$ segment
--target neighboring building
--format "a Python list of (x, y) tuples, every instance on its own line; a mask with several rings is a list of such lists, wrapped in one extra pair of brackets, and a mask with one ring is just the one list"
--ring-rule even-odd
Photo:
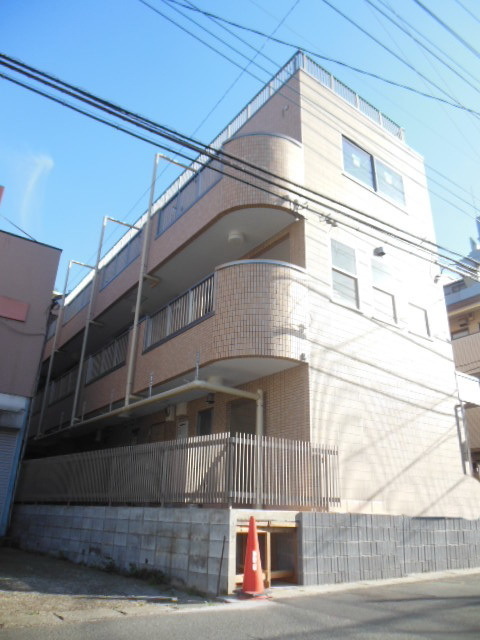
[[(91, 527), (80, 545), (78, 530), (68, 543), (61, 523), (73, 512), (69, 533), (81, 525), (80, 508), (19, 506), (16, 529), (20, 538), (39, 513), (52, 520), (39, 548), (59, 548), (82, 561), (96, 553), (124, 565), (139, 562), (173, 571), (201, 589), (208, 556), (208, 590), (225, 575), (231, 590), (235, 564), (235, 515), (216, 510), (211, 517), (194, 509), (115, 511), (115, 504), (192, 504), (290, 509), (282, 515), (264, 512), (266, 534), (274, 522), (295, 521), (307, 508), (357, 514), (479, 518), (480, 485), (464, 471), (455, 415), (458, 396), (443, 294), (432, 259), (390, 235), (385, 223), (429, 241), (434, 235), (423, 161), (404, 141), (402, 129), (299, 52), (212, 143), (220, 156), (196, 165), (197, 173), (185, 172), (154, 205), (149, 235), (145, 217), (123, 239), (67, 299), (56, 324), (50, 328), (23, 479), (18, 502), (104, 504), (81, 511)], [(205, 542), (205, 558), (182, 555), (191, 543), (193, 532), (182, 533), (188, 519), (200, 523), (210, 521), (215, 538)], [(178, 524), (174, 538), (158, 544), (167, 534), (149, 519)], [(391, 576), (379, 556), (363, 576)], [(113, 517), (140, 517), (146, 528), (132, 522), (112, 531)], [(331, 575), (324, 580), (345, 581), (346, 571)]]
[[(468, 375), (478, 381), (480, 377), (480, 281), (464, 276), (444, 286), (449, 321), (455, 365), (458, 371)], [(464, 416), (466, 421), (467, 431), (466, 445), (470, 452), (471, 462), (474, 473), (478, 479), (480, 470), (480, 397), (461, 397), (464, 402)], [(471, 251), (465, 259), (465, 264), (478, 269), (480, 262), (480, 241), (471, 240)], [(480, 233), (480, 218), (477, 218), (477, 233)]]
[(52, 295), (60, 253), (58, 249), (5, 232), (0, 230), (0, 517), (0, 537), (6, 533), (19, 460), (25, 435), (31, 400), (35, 393), (52, 300)]

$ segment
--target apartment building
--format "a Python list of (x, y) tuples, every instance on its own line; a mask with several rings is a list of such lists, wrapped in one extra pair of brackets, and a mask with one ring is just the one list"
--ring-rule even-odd
[(18, 466), (24, 440), (31, 401), (35, 394), (39, 370), (52, 300), (52, 295), (60, 254), (60, 250), (0, 230), (0, 518), (0, 538), (6, 534)]
[(153, 199), (151, 210), (104, 256), (100, 242), (99, 261), (78, 288), (67, 297), (56, 322), (50, 326), (39, 393), (30, 429), (29, 456), (33, 458), (228, 434), (249, 434), (320, 445), (337, 450), (341, 510), (349, 512), (477, 517), (479, 487), (463, 470), (454, 407), (458, 402), (447, 317), (434, 265), (389, 233), (394, 228), (433, 240), (432, 218), (422, 158), (406, 144), (401, 128), (316, 64), (299, 52), (211, 144), (217, 153), (203, 156), (158, 199)]
[[(461, 374), (463, 379), (470, 379), (470, 388), (477, 387), (480, 377), (480, 284), (477, 280), (465, 276), (447, 284), (444, 288), (450, 328), (455, 366)], [(466, 440), (465, 444), (474, 473), (479, 479), (480, 463), (480, 398), (467, 394), (463, 399), (463, 417), (466, 423)], [(464, 262), (470, 267), (477, 268), (480, 257), (479, 240), (471, 240), (471, 250)], [(479, 231), (480, 221), (477, 217), (477, 236)]]

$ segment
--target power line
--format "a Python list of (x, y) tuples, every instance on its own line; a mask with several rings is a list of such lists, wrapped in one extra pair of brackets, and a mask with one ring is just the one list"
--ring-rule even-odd
[[(371, 77), (393, 86), (400, 88), (429, 99), (441, 102), (457, 109), (480, 116), (480, 112), (460, 104), (452, 97), (453, 101), (421, 91), (405, 84), (397, 82), (374, 73), (351, 65), (345, 62), (320, 54), (301, 45), (288, 42), (275, 37), (271, 37), (272, 41), (294, 49), (303, 51), (314, 57), (343, 67), (360, 74)], [(235, 27), (261, 36), (266, 37), (265, 33), (254, 28), (245, 26), (212, 13), (189, 6), (175, 0), (166, 0), (172, 4), (176, 4), (192, 11), (196, 11), (206, 16), (210, 16), (225, 23)], [(440, 87), (436, 87), (443, 93), (445, 93)], [(138, 1), (146, 4), (145, 0)], [(412, 67), (415, 72), (416, 68)]]
[[(408, 31), (401, 26), (370, 0), (363, 0), (368, 4), (370, 8), (378, 12), (385, 18), (404, 33), (413, 38), (414, 42), (431, 54), (442, 63), (444, 62), (432, 51), (432, 52), (427, 48), (417, 39), (410, 35)], [(463, 138), (464, 142), (479, 159), (480, 157), (479, 153), (471, 144), (470, 140), (466, 137), (457, 124), (452, 118), (450, 112), (446, 110), (444, 106), (441, 104), (446, 116), (458, 132), (459, 136)], [(443, 82), (443, 84), (449, 91), (451, 90), (447, 83), (438, 70), (434, 67), (433, 63), (422, 49), (422, 53), (427, 60), (428, 63), (433, 67), (437, 74)], [(411, 63), (404, 52), (396, 41), (394, 41), (398, 50), (400, 50), (404, 58)], [(381, 22), (377, 15), (375, 15), (378, 21), (387, 34), (388, 38), (393, 38), (386, 29), (386, 28)], [(448, 69), (453, 71), (457, 75), (458, 75), (450, 65), (446, 65)], [(474, 124), (479, 130), (479, 123), (474, 119)], [(473, 89), (477, 91), (480, 95), (480, 91), (473, 85), (471, 85)]]
[[(450, 177), (441, 172), (426, 161), (424, 160), (425, 167), (439, 176), (464, 193), (471, 197), (471, 192)], [(430, 44), (438, 50), (438, 48), (435, 44), (408, 22), (383, 0), (376, 0), (391, 12), (410, 29), (418, 34)], [(460, 196), (437, 180), (429, 176), (429, 181), (434, 183), (470, 207), (475, 209), (475, 205)], [(460, 213), (464, 214), (474, 220), (476, 219), (476, 215), (470, 213), (461, 208), (445, 198), (433, 189), (430, 189), (431, 193), (448, 204), (454, 206)], [(272, 18), (277, 17), (253, 0), (249, 1)], [(474, 76), (457, 62), (450, 58), (451, 61), (473, 79), (476, 80)], [(287, 29), (296, 35), (301, 35), (288, 25)], [(229, 33), (238, 38), (232, 31), (227, 29)], [(419, 119), (425, 126), (429, 126), (424, 121)], [(187, 0), (191, 6), (196, 6), (189, 0)], [(305, 109), (303, 103), (300, 108)], [(440, 131), (436, 134), (441, 136)], [(385, 94), (380, 92), (383, 97)], [(450, 145), (453, 142), (448, 141)], [(242, 40), (247, 44), (246, 40)]]
[(449, 64), (446, 62), (430, 48), (423, 44), (419, 39), (414, 36), (404, 27), (396, 21), (384, 11), (373, 3), (372, 0), (363, 0), (375, 10), (381, 14), (422, 48), (426, 51), (442, 64), (446, 67), (478, 93), (480, 93), (480, 89), (462, 75)]
[[(90, 113), (73, 106), (36, 89), (33, 90), (60, 103), (69, 107), (94, 119), (107, 124), (132, 135), (137, 138), (148, 142), (158, 147), (165, 149), (170, 152), (174, 152), (172, 150), (164, 145), (157, 144), (146, 138), (137, 134), (135, 134), (129, 130), (97, 117)], [(242, 160), (240, 165), (228, 163), (229, 167), (255, 178), (259, 178), (258, 172), (260, 172), (278, 179), (283, 180), (274, 174)], [(292, 187), (285, 187), (285, 185), (279, 184), (265, 178), (260, 178), (265, 182), (275, 187), (287, 188), (296, 195), (302, 197), (306, 197), (310, 200), (328, 209), (345, 215), (345, 212), (337, 209), (320, 201), (316, 201), (310, 196), (305, 196), (302, 187), (283, 178), (284, 183), (292, 184), (303, 191), (298, 191), (292, 190)], [(134, 116), (132, 123), (147, 130), (172, 140), (170, 133), (167, 137), (164, 132), (158, 130), (158, 129), (162, 130), (167, 128), (147, 120), (146, 120), (135, 114), (129, 114)], [(95, 97), (80, 89), (75, 88), (71, 85), (66, 85), (70, 88), (68, 91), (64, 90), (65, 93), (72, 95), (72, 88), (77, 89), (80, 95), (85, 94), (92, 98), (86, 102), (91, 105), (95, 98), (99, 104), (95, 105), (111, 114), (112, 110), (115, 106), (102, 99)], [(340, 205), (365, 217), (376, 221), (385, 226), (386, 223), (366, 213), (348, 206), (325, 195), (316, 193), (312, 190), (307, 190), (312, 193), (334, 204)], [(412, 234), (401, 229), (397, 228), (392, 225), (387, 225), (395, 230), (418, 240), (423, 244), (423, 243), (427, 242), (430, 246), (444, 250), (453, 255), (460, 255), (450, 250), (440, 246), (430, 241), (425, 241), (424, 239), (416, 237)], [(272, 194), (272, 192), (257, 184), (253, 185), (247, 181), (237, 176), (220, 171), (216, 168), (213, 169), (230, 176), (239, 181), (254, 187), (262, 191)], [(202, 145), (196, 141), (192, 141), (196, 144), (193, 147), (191, 143), (188, 144), (173, 137), (173, 140), (198, 152), (202, 151)], [(203, 144), (203, 150), (205, 154), (211, 158), (218, 158), (218, 152)], [(226, 158), (233, 160), (237, 163), (239, 159), (223, 152), (221, 155), (224, 163)], [(124, 115), (131, 113), (124, 109), (118, 108), (121, 113), (120, 117), (124, 120), (128, 120)], [(49, 76), (43, 72), (39, 72), (43, 76), (51, 77), (58, 85), (66, 84), (56, 78)], [(47, 82), (43, 77), (38, 80), (52, 86), (53, 82)], [(180, 155), (191, 161), (192, 159), (184, 154), (177, 152)], [(402, 237), (396, 237), (403, 242), (411, 242)], [(101, 105), (108, 104), (111, 108), (107, 110)], [(245, 169), (245, 166), (249, 166), (254, 170), (253, 172)], [(362, 221), (357, 219), (358, 223), (369, 224), (364, 221)], [(387, 233), (384, 227), (378, 230)], [(25, 74), (30, 77), (33, 76), (31, 72)], [(446, 259), (451, 260), (451, 257), (441, 256)], [(150, 123), (147, 125), (140, 122), (141, 119), (146, 123)], [(31, 87), (22, 83), (18, 83), (29, 88)], [(0, 57), (6, 57), (2, 53)], [(62, 90), (60, 85), (57, 89)], [(274, 191), (273, 195), (278, 195)], [(32, 67), (28, 67), (29, 69), (33, 69)], [(184, 136), (184, 138), (188, 138), (188, 136)]]
[[(466, 107), (447, 92), (417, 69), (415, 66), (409, 63), (365, 29), (351, 18), (336, 7), (328, 0), (321, 0), (329, 7), (358, 29), (365, 35), (389, 53), (403, 64), (438, 90), (444, 95), (448, 97), (457, 107), (475, 115), (477, 118), (480, 114)], [(416, 2), (419, 0), (413, 0)]]
[(419, 0), (412, 0), (421, 8), (431, 17), (454, 37), (458, 41), (470, 51), (475, 56), (480, 59), (480, 52), (476, 49), (462, 37), (450, 27)]
[(383, 0), (376, 0), (382, 5), (386, 8), (397, 18), (412, 31), (419, 35), (420, 37), (437, 50), (439, 54), (443, 55), (449, 59), (456, 67), (462, 70), (464, 74), (468, 75), (473, 81), (477, 82), (478, 78), (462, 65), (458, 61), (454, 60), (451, 56), (447, 56), (442, 48), (437, 46), (434, 42), (397, 12), (388, 4)]
[(459, 0), (455, 0), (456, 3), (466, 12), (477, 22), (480, 24), (480, 18), (479, 18), (469, 9)]
[(27, 232), (16, 224), (6, 216), (0, 213), (0, 217), (4, 218), (6, 220), (19, 231), (26, 236), (32, 240), (32, 241), (37, 242), (37, 240)]
[[(473, 219), (476, 217), (450, 201), (440, 194), (432, 189), (432, 193), (442, 200), (447, 204), (455, 207), (457, 211)], [(223, 19), (217, 17), (213, 17), (212, 13), (204, 12), (196, 7), (190, 0), (187, 0), (192, 10), (198, 11), (199, 13), (204, 14), (210, 19), (220, 23)], [(304, 97), (301, 105), (296, 101), (291, 99), (287, 96), (285, 98), (303, 110), (307, 110), (305, 106), (305, 102), (312, 102)], [(451, 193), (455, 197), (461, 200), (471, 207), (471, 204), (455, 194), (450, 190), (442, 185), (437, 181), (431, 178), (430, 179), (431, 181), (437, 184), (442, 188)], [(243, 43), (253, 48), (248, 42), (240, 38), (234, 34), (228, 29), (224, 27), (226, 31), (238, 39)], [(187, 8), (186, 5), (180, 3), (173, 0), (161, 0), (167, 4), (175, 4)], [(150, 5), (143, 0), (139, 0), (144, 4), (161, 15), (162, 17), (164, 14), (158, 12)], [(299, 92), (294, 90), (291, 86), (286, 87), (299, 98), (300, 96)], [(252, 74), (246, 69), (247, 72), (254, 78), (258, 80), (258, 77)], [(198, 22), (193, 21), (196, 26), (203, 28)], [(220, 39), (222, 43), (228, 46), (228, 43)], [(257, 65), (263, 72), (265, 69), (257, 64)], [(179, 26), (177, 22), (173, 21), (173, 23)], [(318, 105), (313, 104), (314, 107), (318, 108)], [(224, 55), (217, 50), (216, 51), (221, 55)], [(215, 36), (217, 40), (219, 40), (218, 36)], [(457, 186), (462, 189), (460, 185)], [(260, 33), (257, 30), (256, 33)], [(185, 15), (181, 12), (182, 15)], [(265, 34), (266, 37), (269, 37)]]
[[(414, 247), (418, 250), (429, 253), (435, 260), (439, 258), (449, 261), (463, 272), (473, 276), (477, 270), (466, 266), (450, 257), (433, 250), (438, 249), (453, 255), (460, 255), (448, 249), (397, 227), (334, 199), (297, 184), (250, 163), (223, 152), (219, 152), (188, 137), (148, 120), (95, 96), (77, 88), (78, 96), (73, 93), (72, 86), (56, 78), (51, 81), (47, 81), (48, 74), (39, 71), (39, 77), (35, 78), (30, 66), (28, 72), (21, 69), (22, 63), (18, 62), (18, 72), (65, 93), (70, 96), (122, 119), (149, 132), (175, 142), (199, 153), (203, 153), (206, 158), (204, 162), (195, 161), (201, 166), (209, 168), (269, 194), (279, 196), (277, 192), (249, 181), (239, 176), (237, 172), (252, 177), (271, 187), (286, 189), (295, 195), (302, 197), (324, 209), (349, 217), (358, 223)], [(126, 128), (103, 119), (47, 93), (1, 73), (3, 77), (98, 121), (122, 131), (172, 153), (172, 149), (133, 132)], [(234, 171), (233, 174), (212, 165), (208, 160), (221, 158), (223, 164)], [(176, 152), (190, 161), (193, 159), (180, 152)], [(361, 215), (364, 219), (355, 218), (351, 212)], [(1, 58), (7, 57), (0, 53), (0, 64), (6, 64)], [(328, 221), (329, 216), (317, 211)], [(89, 100), (85, 99), (84, 94), (89, 95)], [(68, 85), (68, 90), (62, 84)], [(380, 225), (365, 220), (371, 220)], [(433, 248), (426, 248), (425, 244)]]

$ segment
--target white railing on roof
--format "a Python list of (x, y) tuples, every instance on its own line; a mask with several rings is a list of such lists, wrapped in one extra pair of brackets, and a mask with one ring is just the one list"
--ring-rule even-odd
[[(222, 145), (238, 131), (269, 99), (275, 93), (299, 70), (303, 70), (325, 87), (331, 90), (371, 120), (399, 139), (403, 140), (403, 129), (393, 121), (367, 102), (347, 86), (299, 50), (224, 129), (213, 141), (209, 146), (212, 153), (221, 149)], [(211, 159), (211, 154), (202, 154), (178, 177), (154, 203), (154, 211), (156, 212), (168, 204), (170, 200), (176, 196), (192, 178), (192, 173), (200, 172)], [(136, 230), (129, 230), (100, 261), (101, 267), (108, 264), (135, 234)], [(74, 299), (85, 287), (92, 278), (91, 272), (80, 283), (67, 298), (67, 303)], [(144, 213), (134, 225), (141, 228), (145, 223), (148, 213)]]

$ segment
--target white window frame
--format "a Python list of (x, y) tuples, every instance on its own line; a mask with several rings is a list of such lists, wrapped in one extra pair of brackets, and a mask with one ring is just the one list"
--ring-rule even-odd
[[(429, 317), (428, 311), (426, 308), (414, 303), (410, 302), (408, 304), (408, 313), (409, 311), (408, 320), (408, 329), (410, 333), (423, 337), (431, 338), (431, 333)], [(412, 313), (412, 309), (423, 311), (425, 323), (425, 331), (417, 331), (417, 325), (413, 326), (411, 321)]]
[[(332, 237), (330, 246), (331, 254), (332, 289), (332, 298), (334, 301), (353, 309), (360, 310), (359, 280), (357, 270), (357, 261), (356, 250), (352, 247)], [(355, 266), (355, 271), (351, 271), (335, 264), (334, 259), (334, 243), (342, 246), (353, 252), (353, 258)], [(334, 274), (335, 272), (353, 281), (354, 282), (355, 296), (355, 301), (351, 301), (347, 298), (341, 295), (335, 287)]]
[[(392, 168), (389, 164), (378, 158), (345, 136), (342, 136), (342, 151), (343, 167), (346, 174), (375, 192), (386, 198), (393, 203), (405, 208), (406, 203), (404, 183), (402, 174)], [(358, 175), (348, 170), (345, 161), (345, 143), (347, 143), (369, 157), (372, 174), (372, 180), (368, 181), (363, 179)], [(383, 189), (380, 185), (379, 174), (381, 168), (383, 167), (391, 173), (393, 177), (399, 178), (401, 183), (401, 190), (396, 189), (401, 197), (397, 198), (391, 195), (388, 191)]]
[[(372, 293), (372, 316), (376, 319), (391, 324), (398, 325), (398, 311), (397, 306), (395, 281), (390, 269), (379, 258), (373, 257), (371, 261)], [(382, 315), (375, 303), (375, 291), (378, 291), (391, 297), (392, 301), (392, 306), (393, 316), (388, 316)], [(377, 272), (381, 272), (385, 275), (385, 279), (381, 279), (375, 276)]]

